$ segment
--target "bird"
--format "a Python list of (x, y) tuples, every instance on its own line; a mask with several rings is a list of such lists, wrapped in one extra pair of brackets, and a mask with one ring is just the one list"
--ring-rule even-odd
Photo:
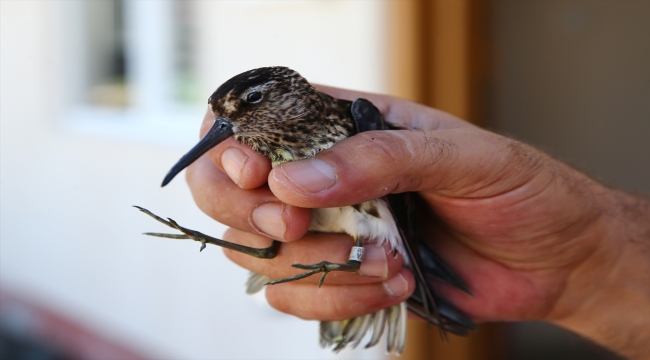
[[(449, 332), (463, 336), (476, 329), (472, 320), (448, 301), (436, 294), (432, 284), (433, 279), (444, 281), (472, 296), (468, 284), (428, 246), (417, 231), (417, 193), (392, 194), (358, 204), (332, 208), (312, 209), (310, 231), (325, 233), (344, 233), (350, 235), (353, 241), (348, 262), (342, 263), (321, 262), (314, 264), (294, 264), (293, 267), (307, 271), (288, 278), (272, 280), (263, 275), (252, 273), (247, 283), (247, 293), (251, 294), (261, 290), (264, 286), (293, 281), (320, 273), (319, 287), (323, 285), (326, 275), (333, 271), (356, 272), (360, 268), (364, 253), (363, 243), (370, 239), (378, 245), (388, 245), (394, 256), (402, 254), (405, 266), (413, 272), (417, 287), (409, 300), (373, 313), (342, 321), (321, 321), (320, 326), (320, 346), (337, 351), (358, 346), (368, 334), (370, 338), (365, 347), (376, 346), (386, 332), (386, 353), (399, 355), (405, 350), (407, 312), (411, 311), (431, 324), (438, 326), (443, 337)], [(228, 138), (233, 137), (240, 143), (248, 145), (256, 152), (269, 158), (274, 167), (287, 162), (311, 158), (321, 151), (331, 148), (338, 142), (365, 131), (410, 131), (406, 127), (387, 122), (377, 108), (367, 99), (359, 98), (353, 101), (338, 99), (319, 91), (297, 72), (287, 67), (276, 66), (253, 69), (234, 76), (221, 85), (207, 100), (215, 121), (205, 136), (169, 170), (161, 186), (167, 185), (176, 175), (209, 150)], [(275, 239), (269, 247), (258, 249), (232, 243), (183, 227), (170, 218), (164, 219), (142, 207), (135, 206), (141, 211), (183, 234), (145, 233), (152, 236), (200, 241), (202, 251), (209, 243), (260, 258), (273, 259), (282, 244)]]

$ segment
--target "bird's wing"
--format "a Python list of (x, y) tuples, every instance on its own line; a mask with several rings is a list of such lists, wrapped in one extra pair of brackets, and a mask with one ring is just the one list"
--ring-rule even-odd
[(378, 130), (384, 130), (388, 129), (388, 125), (384, 118), (377, 108), (369, 101), (363, 98), (359, 98), (352, 102), (350, 109), (353, 118), (355, 122), (356, 128), (358, 133), (367, 131)]
[[(419, 251), (419, 246), (416, 235), (417, 231), (417, 217), (415, 211), (415, 193), (402, 193), (400, 194), (390, 194), (385, 197), (388, 203), (403, 241), (406, 252), (411, 262), (410, 268), (416, 280), (416, 288), (412, 297), (409, 301), (410, 306), (417, 306), (419, 310), (418, 314), (427, 320), (438, 325), (442, 325), (441, 315), (433, 287), (426, 279), (424, 272), (424, 266)], [(415, 304), (412, 300), (416, 300)]]
[[(430, 313), (433, 317), (432, 321), (439, 323), (440, 320), (436, 303), (433, 294), (433, 289), (429, 286), (421, 269), (423, 269), (421, 258), (417, 255), (418, 245), (414, 243), (414, 230), (415, 223), (414, 210), (411, 204), (410, 193), (404, 194), (391, 194), (387, 196), (387, 203), (388, 203), (403, 241), (408, 256), (411, 260), (412, 264), (411, 266), (416, 278), (417, 287), (416, 291), (422, 301), (424, 313), (428, 318)], [(360, 97), (352, 103), (350, 109), (353, 118), (358, 132), (362, 132), (376, 130), (387, 130), (388, 126), (384, 118), (378, 109), (369, 101)]]
[[(409, 302), (410, 308), (419, 315), (444, 329), (460, 335), (466, 335), (466, 329), (475, 330), (475, 326), (469, 318), (447, 301), (436, 296), (433, 288), (427, 278), (432, 277), (446, 282), (471, 295), (470, 291), (465, 281), (431, 249), (426, 244), (420, 237), (417, 228), (416, 204), (419, 199), (417, 193), (402, 193), (400, 194), (388, 194), (386, 198), (403, 240), (407, 255), (411, 260), (411, 269), (416, 279), (416, 289)], [(379, 110), (368, 100), (360, 98), (351, 103), (350, 110), (358, 132), (377, 130), (401, 129), (393, 124), (387, 123)]]

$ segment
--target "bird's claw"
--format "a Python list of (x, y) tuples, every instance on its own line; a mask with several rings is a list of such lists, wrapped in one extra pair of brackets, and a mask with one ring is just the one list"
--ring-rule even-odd
[(197, 231), (182, 227), (172, 219), (170, 217), (166, 220), (152, 213), (146, 209), (138, 206), (134, 206), (142, 212), (171, 228), (176, 229), (184, 234), (145, 233), (145, 235), (168, 238), (175, 239), (190, 239), (201, 243), (200, 251), (206, 248), (206, 244), (211, 244), (230, 249), (236, 251), (259, 258), (271, 259), (275, 257), (280, 247), (280, 242), (276, 240), (273, 241), (272, 245), (266, 248), (254, 248), (232, 243), (216, 238), (207, 235)]
[(293, 267), (310, 271), (290, 277), (271, 281), (265, 284), (268, 285), (272, 285), (294, 281), (308, 277), (318, 273), (322, 273), (319, 283), (319, 287), (321, 287), (327, 274), (332, 271), (338, 271), (355, 272), (359, 270), (361, 262), (352, 260), (343, 264), (324, 261), (314, 264), (292, 264)]

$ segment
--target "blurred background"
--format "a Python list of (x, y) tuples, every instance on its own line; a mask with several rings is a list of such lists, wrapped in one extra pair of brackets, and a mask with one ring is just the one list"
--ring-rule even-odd
[[(302, 321), (272, 310), (260, 296), (250, 298), (243, 293), (247, 272), (228, 262), (216, 247), (198, 254), (199, 244), (144, 237), (142, 231), (165, 231), (164, 227), (130, 207), (136, 204), (218, 237), (225, 229), (198, 211), (183, 180), (160, 190), (159, 183), (169, 167), (196, 142), (207, 97), (218, 85), (237, 73), (260, 66), (281, 65), (292, 67), (313, 82), (404, 97), (442, 109), (480, 125), (533, 144), (610, 185), (634, 192), (650, 195), (650, 0), (529, 0), (271, 1), (109, 0), (95, 1), (1, 0), (0, 13), (0, 359), (375, 359), (383, 356), (382, 348), (333, 354), (317, 346), (317, 322)], [(547, 324), (485, 324), (467, 339), (453, 337), (448, 345), (440, 342), (437, 332), (413, 322), (405, 359), (616, 359), (614, 355), (570, 333)]]

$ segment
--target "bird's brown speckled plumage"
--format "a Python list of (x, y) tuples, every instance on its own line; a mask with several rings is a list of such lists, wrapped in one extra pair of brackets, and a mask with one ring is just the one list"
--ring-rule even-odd
[[(219, 87), (207, 100), (214, 115), (229, 118), (233, 126), (235, 140), (250, 146), (257, 152), (270, 158), (274, 166), (284, 162), (313, 157), (316, 153), (329, 148), (339, 141), (355, 133), (354, 124), (345, 116), (349, 111), (351, 102), (334, 98), (318, 91), (295, 71), (285, 67), (271, 67), (253, 70), (237, 75)], [(248, 95), (254, 92), (261, 92), (262, 98), (258, 102), (252, 103), (247, 100)]]

